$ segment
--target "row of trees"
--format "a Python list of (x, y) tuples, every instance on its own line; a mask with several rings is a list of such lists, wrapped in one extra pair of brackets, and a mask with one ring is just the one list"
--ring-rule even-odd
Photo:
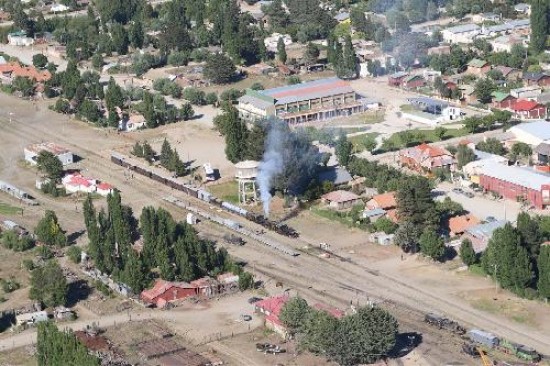
[[(108, 196), (108, 210), (97, 213), (89, 196), (84, 203), (84, 215), (89, 241), (89, 253), (98, 268), (103, 272), (111, 274), (132, 288), (133, 292), (139, 292), (148, 285), (153, 276), (153, 271), (158, 271), (160, 277), (166, 280), (190, 281), (206, 275), (213, 275), (228, 271), (240, 272), (240, 268), (234, 265), (225, 249), (216, 249), (213, 243), (199, 238), (195, 230), (187, 224), (175, 221), (169, 213), (163, 209), (156, 210), (151, 207), (144, 207), (139, 220), (139, 234), (137, 228), (138, 223), (129, 207), (122, 205), (119, 193), (116, 192)], [(132, 248), (132, 243), (140, 234), (143, 248), (140, 254)]]
[(289, 300), (283, 307), (279, 317), (281, 321), (287, 328), (299, 341), (300, 347), (316, 354), (321, 355), (344, 366), (348, 365), (367, 364), (373, 363), (385, 356), (395, 345), (398, 326), (396, 319), (383, 309), (376, 307), (364, 307), (357, 309), (357, 313), (338, 319), (324, 311), (311, 308), (304, 299), (297, 297)]
[(88, 353), (87, 347), (78, 340), (75, 335), (68, 331), (59, 331), (54, 323), (50, 322), (41, 322), (38, 324), (37, 345), (37, 362), (39, 366), (75, 365), (84, 366), (98, 366), (101, 364), (100, 359)]

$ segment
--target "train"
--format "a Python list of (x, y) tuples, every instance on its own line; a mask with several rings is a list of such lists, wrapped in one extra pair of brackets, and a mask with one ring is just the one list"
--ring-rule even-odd
[(140, 164), (130, 161), (125, 155), (115, 152), (111, 152), (111, 162), (165, 185), (173, 189), (181, 191), (188, 195), (192, 196), (213, 205), (217, 206), (226, 211), (243, 217), (250, 221), (260, 225), (266, 229), (287, 237), (294, 238), (298, 238), (299, 234), (296, 230), (286, 224), (280, 223), (270, 220), (263, 215), (254, 213), (230, 203), (219, 199), (207, 191), (182, 182), (173, 177), (159, 173), (154, 170)]
[(488, 349), (495, 349), (514, 356), (522, 360), (530, 362), (539, 362), (542, 357), (535, 349), (519, 344), (507, 340), (485, 331), (477, 329), (472, 329), (466, 332), (466, 329), (458, 324), (457, 322), (436, 314), (430, 313), (425, 315), (424, 321), (429, 324), (459, 335), (465, 337), (468, 342), (463, 345), (462, 351), (477, 358), (478, 354), (477, 347), (482, 346)]

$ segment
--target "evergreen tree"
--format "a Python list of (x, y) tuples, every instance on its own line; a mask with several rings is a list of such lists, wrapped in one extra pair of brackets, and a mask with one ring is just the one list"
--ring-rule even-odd
[(31, 274), (31, 287), (29, 297), (34, 300), (40, 301), (48, 307), (53, 307), (66, 304), (66, 302), (68, 291), (68, 286), (62, 270), (56, 260), (49, 260), (43, 267), (39, 267), (33, 270)]
[(305, 321), (303, 337), (300, 342), (300, 345), (311, 352), (318, 355), (327, 356), (328, 351), (334, 350), (338, 350), (338, 340), (334, 339), (334, 338), (339, 326), (339, 320), (333, 316), (324, 311), (320, 311), (312, 309), (309, 312)]
[(59, 331), (54, 323), (49, 321), (38, 323), (36, 351), (37, 362), (38, 366), (78, 365), (79, 366), (98, 366), (102, 363), (99, 358), (88, 353), (88, 349), (69, 331)]
[(203, 73), (206, 79), (211, 81), (216, 84), (225, 84), (230, 82), (234, 80), (236, 76), (236, 68), (233, 60), (226, 55), (221, 53), (217, 53), (210, 56), (207, 60)]
[(83, 204), (83, 209), (84, 219), (89, 241), (88, 252), (92, 259), (97, 261), (99, 248), (100, 234), (98, 225), (97, 221), (96, 212), (92, 202), (91, 196), (89, 194)]
[(56, 215), (54, 211), (47, 210), (44, 217), (39, 221), (35, 229), (35, 233), (37, 240), (47, 245), (54, 245), (60, 247), (64, 247), (67, 243), (67, 239), (64, 232), (59, 223)]
[(259, 122), (255, 122), (248, 135), (247, 143), (246, 158), (250, 160), (260, 161), (264, 153), (265, 147), (265, 140), (267, 136), (266, 128), (264, 124)]
[(338, 77), (345, 78), (351, 78), (356, 77), (357, 71), (357, 57), (354, 50), (352, 43), (351, 36), (347, 35), (345, 38), (342, 61), (340, 67), (336, 69)]
[(107, 109), (110, 110), (115, 109), (115, 107), (123, 108), (124, 97), (121, 89), (116, 83), (113, 77), (111, 77), (108, 84), (107, 89), (105, 93), (105, 101)]
[(132, 152), (132, 153), (134, 156), (142, 158), (144, 156), (143, 147), (139, 142), (138, 140), (133, 147)]
[(427, 230), (422, 233), (419, 239), (420, 249), (423, 254), (435, 260), (441, 260), (445, 253), (445, 247), (443, 239), (435, 232), (431, 230)]
[(464, 264), (468, 266), (470, 266), (476, 263), (477, 261), (477, 256), (473, 248), (472, 243), (469, 239), (466, 239), (462, 241), (460, 248), (460, 257)]
[(544, 51), (546, 44), (549, 28), (548, 9), (549, 11), (548, 1), (544, 0), (533, 0), (531, 3), (531, 10), (530, 21), (531, 33), (529, 45), (532, 51), (536, 54), (538, 54)]
[(538, 281), (537, 286), (540, 297), (546, 299), (550, 298), (550, 245), (545, 245), (541, 247), (537, 262), (538, 268)]
[(138, 294), (146, 287), (147, 283), (147, 270), (141, 258), (134, 250), (130, 250), (127, 257), (124, 269), (123, 276), (123, 282), (129, 286), (134, 293)]
[(310, 309), (308, 305), (307, 301), (300, 297), (295, 297), (288, 300), (282, 308), (279, 317), (280, 321), (285, 325), (291, 334), (299, 333), (303, 331), (306, 319)]
[(501, 287), (520, 293), (532, 283), (533, 278), (533, 274), (527, 250), (521, 246), (521, 238), (518, 232), (508, 223), (504, 227), (495, 230), (492, 237), (489, 241), (487, 248), (482, 258), (482, 264), (485, 272), (497, 277), (496, 279)]
[(350, 161), (353, 148), (353, 144), (347, 138), (346, 133), (342, 132), (339, 137), (335, 149), (336, 154), (339, 163), (342, 167), (346, 167)]
[(61, 178), (64, 172), (62, 162), (52, 153), (48, 151), (42, 150), (38, 155), (36, 159), (37, 168), (46, 175), (46, 177), (56, 182)]
[(154, 128), (158, 126), (158, 121), (157, 116), (155, 112), (154, 105), (153, 96), (150, 92), (145, 92), (143, 96), (142, 111), (146, 124), (148, 128)]
[(170, 170), (174, 170), (169, 168), (170, 164), (172, 160), (173, 152), (170, 144), (167, 140), (166, 138), (165, 138), (162, 145), (160, 155), (160, 164), (164, 167)]
[(280, 37), (277, 44), (277, 55), (279, 62), (283, 63), (281, 64), (286, 64), (287, 58), (286, 47), (284, 41), (282, 37)]
[(541, 243), (542, 243), (542, 236), (539, 229), (539, 223), (537, 219), (532, 218), (527, 212), (522, 212), (518, 214), (516, 227), (521, 237), (523, 246), (527, 249), (531, 257), (531, 258), (535, 259), (538, 255)]
[(246, 146), (243, 142), (247, 140), (248, 131), (245, 123), (239, 117), (237, 109), (232, 106), (228, 106), (223, 115), (223, 133), (225, 136), (225, 141), (226, 145), (225, 150), (226, 156), (229, 161), (236, 163), (244, 159), (246, 152)]
[(436, 231), (439, 226), (439, 217), (437, 212), (435, 203), (431, 195), (431, 189), (429, 181), (423, 177), (411, 176), (402, 181), (396, 195), (398, 215), (401, 222), (409, 222), (414, 226), (418, 228), (417, 232), (421, 233), (426, 229)]
[(130, 25), (128, 34), (129, 40), (130, 43), (133, 48), (140, 49), (143, 47), (144, 43), (144, 33), (142, 23), (139, 19), (137, 19)]

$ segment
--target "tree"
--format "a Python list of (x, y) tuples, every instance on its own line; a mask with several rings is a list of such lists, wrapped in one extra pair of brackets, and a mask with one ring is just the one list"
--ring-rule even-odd
[(423, 177), (411, 176), (403, 180), (396, 194), (398, 216), (401, 222), (409, 222), (418, 227), (421, 233), (424, 229), (429, 228), (435, 231), (439, 226), (439, 218), (437, 212), (435, 203), (431, 195), (431, 189), (429, 181)]
[(99, 358), (89, 353), (85, 345), (78, 340), (70, 331), (59, 331), (53, 322), (38, 322), (38, 328), (36, 352), (37, 362), (38, 366), (74, 365), (85, 366), (98, 366), (102, 363)]
[(124, 101), (124, 96), (120, 87), (111, 76), (105, 94), (105, 102), (106, 106), (109, 111), (113, 110), (117, 107), (122, 108)]
[(476, 158), (474, 151), (465, 145), (458, 145), (457, 150), (455, 157), (457, 161), (457, 165), (458, 169), (462, 169), (465, 165), (475, 160)]
[(543, 238), (539, 226), (539, 220), (532, 218), (528, 213), (524, 212), (520, 212), (517, 217), (517, 222), (516, 226), (522, 240), (522, 246), (526, 248), (530, 255), (533, 260), (537, 258)]
[(477, 263), (478, 259), (476, 254), (473, 248), (472, 242), (468, 239), (464, 239), (461, 244), (460, 248), (459, 253), (461, 259), (465, 265), (470, 266)]
[(385, 217), (384, 217), (377, 219), (374, 225), (376, 231), (380, 231), (385, 233), (388, 234), (394, 234), (398, 227), (399, 226), (389, 219)]
[(468, 117), (464, 119), (463, 124), (469, 133), (476, 133), (478, 129), (481, 125), (481, 121), (475, 117)]
[(320, 54), (320, 52), (317, 46), (310, 42), (307, 45), (306, 50), (303, 57), (306, 64), (307, 65), (311, 65), (316, 63)]
[(347, 166), (350, 160), (353, 148), (353, 144), (347, 138), (346, 133), (341, 133), (335, 147), (336, 156), (337, 156), (339, 164), (344, 167)]
[(488, 138), (484, 141), (480, 142), (476, 145), (476, 149), (492, 154), (504, 156), (506, 154), (506, 150), (500, 141), (495, 138)]
[(531, 13), (530, 17), (531, 35), (529, 45), (534, 54), (538, 54), (545, 50), (546, 43), (549, 29), (548, 8), (548, 2), (544, 0), (533, 0), (531, 3)]
[(221, 53), (217, 53), (210, 56), (207, 60), (206, 64), (204, 68), (204, 74), (205, 78), (211, 81), (216, 84), (225, 84), (230, 82), (235, 79), (235, 75), (236, 69), (234, 64), (232, 60), (226, 55)]
[(92, 62), (92, 66), (97, 70), (101, 70), (101, 69), (103, 66), (104, 62), (103, 57), (100, 53), (97, 53), (93, 55), (91, 61)]
[(538, 278), (537, 287), (539, 294), (542, 298), (546, 299), (550, 298), (550, 245), (545, 245), (541, 247), (541, 249), (537, 261), (538, 270), (539, 274)]
[(434, 134), (438, 139), (439, 140), (444, 140), (444, 138), (446, 134), (447, 130), (444, 127), (438, 126), (434, 129)]
[(427, 230), (422, 233), (419, 239), (420, 251), (425, 255), (435, 260), (441, 260), (445, 253), (445, 247), (443, 239), (435, 232), (431, 230)]
[(395, 346), (398, 327), (397, 322), (393, 316), (386, 311), (378, 307), (360, 307), (355, 314), (345, 317), (341, 320), (337, 330), (332, 337), (338, 340), (335, 347), (329, 351), (330, 358), (341, 365), (346, 365), (369, 364), (375, 362), (387, 354)]
[(521, 142), (516, 142), (512, 147), (510, 151), (510, 160), (515, 161), (519, 160), (520, 158), (529, 159), (533, 153), (531, 148), (528, 144)]
[(266, 128), (265, 124), (259, 122), (255, 122), (248, 134), (246, 158), (251, 160), (260, 161), (264, 153), (265, 147), (265, 141), (267, 134)]
[(527, 250), (521, 246), (521, 238), (517, 230), (508, 223), (503, 227), (495, 230), (492, 237), (489, 241), (487, 248), (482, 258), (482, 264), (485, 272), (493, 275), (501, 287), (508, 289), (521, 294), (525, 289), (531, 285), (533, 278), (533, 274)]
[(239, 276), (238, 285), (240, 290), (243, 291), (253, 288), (254, 284), (254, 279), (252, 275), (248, 272), (242, 272)]
[(57, 216), (54, 211), (47, 210), (44, 217), (39, 221), (35, 229), (35, 234), (38, 240), (42, 242), (47, 245), (54, 245), (58, 247), (64, 247), (67, 243), (67, 239), (63, 230), (58, 222)]
[(47, 65), (48, 61), (48, 60), (46, 56), (42, 54), (35, 54), (34, 56), (33, 54), (32, 60), (33, 66), (40, 69), (44, 68)]
[(12, 82), (12, 90), (20, 92), (23, 97), (28, 97), (33, 95), (35, 90), (34, 86), (34, 82), (30, 78), (21, 76), (16, 76)]
[(41, 301), (46, 307), (53, 307), (66, 304), (66, 302), (68, 291), (68, 286), (65, 277), (61, 268), (55, 260), (49, 260), (43, 267), (39, 267), (33, 270), (31, 276), (31, 285), (29, 297), (34, 300)]
[(279, 317), (280, 321), (286, 326), (290, 333), (294, 334), (303, 331), (307, 315), (310, 310), (306, 300), (300, 297), (295, 297), (288, 300), (282, 308)]
[(338, 342), (334, 338), (339, 326), (339, 320), (333, 316), (324, 311), (320, 311), (312, 309), (309, 312), (305, 321), (303, 336), (299, 345), (313, 353), (326, 356), (329, 351), (336, 350)]
[(146, 286), (148, 281), (148, 274), (142, 259), (134, 250), (130, 250), (128, 253), (122, 276), (123, 281), (131, 288), (133, 292), (137, 294), (141, 292)]
[(474, 91), (478, 100), (482, 103), (489, 103), (492, 99), (492, 94), (496, 89), (496, 87), (492, 80), (484, 78), (477, 81), (475, 85)]
[(46, 177), (54, 181), (58, 181), (62, 177), (63, 173), (63, 166), (61, 160), (52, 153), (48, 151), (44, 150), (37, 155), (36, 159), (37, 167), (41, 172), (45, 173)]
[(417, 226), (416, 226), (410, 222), (405, 222), (399, 226), (395, 233), (394, 241), (403, 251), (408, 252), (416, 252), (418, 245), (418, 241), (420, 234)]
[(287, 58), (286, 47), (284, 41), (282, 37), (280, 37), (277, 44), (277, 55), (279, 62), (283, 63), (281, 64), (286, 64)]
[(144, 43), (144, 33), (142, 24), (140, 20), (136, 19), (137, 20), (133, 21), (129, 28), (128, 34), (128, 38), (130, 43), (133, 48), (139, 49), (143, 47)]
[(75, 245), (72, 245), (67, 251), (67, 255), (72, 262), (75, 263), (80, 263), (81, 259), (81, 255), (82, 251), (81, 248)]

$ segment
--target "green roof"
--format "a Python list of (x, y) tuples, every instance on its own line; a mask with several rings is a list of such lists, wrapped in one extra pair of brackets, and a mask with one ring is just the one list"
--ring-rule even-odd
[(246, 94), (257, 98), (270, 103), (275, 103), (275, 99), (258, 91), (251, 89), (246, 89)]
[(485, 66), (488, 63), (485, 61), (480, 59), (474, 58), (468, 64), (468, 66), (476, 67), (480, 68)]
[(419, 78), (423, 78), (419, 75), (410, 75), (406, 77), (405, 76), (404, 82), (409, 82), (413, 80)]
[(493, 101), (497, 102), (501, 102), (506, 99), (509, 95), (510, 94), (502, 92), (496, 91), (494, 92), (491, 93), (491, 94), (493, 98)]

